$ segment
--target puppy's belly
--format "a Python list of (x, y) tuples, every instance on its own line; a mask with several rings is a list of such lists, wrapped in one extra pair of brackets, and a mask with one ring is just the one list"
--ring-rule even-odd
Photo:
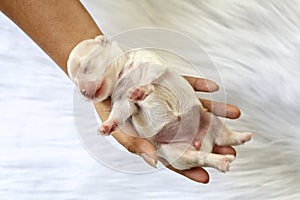
[(183, 143), (192, 144), (196, 135), (197, 131), (197, 127), (190, 124), (198, 124), (193, 122), (193, 120), (199, 121), (199, 119), (194, 119), (190, 120), (193, 115), (192, 113), (186, 113), (180, 116), (174, 115), (174, 112), (167, 111), (162, 115), (161, 113), (157, 114), (153, 114), (152, 112), (146, 114), (140, 111), (137, 115), (133, 116), (133, 126), (137, 131), (140, 137), (146, 138), (150, 138), (156, 144), (179, 143), (177, 142)]
[(171, 123), (165, 125), (161, 131), (155, 136), (155, 140), (154, 141), (158, 144), (177, 143), (181, 143), (192, 144), (192, 143), (194, 139), (194, 135), (190, 133), (188, 129), (187, 128), (185, 132), (179, 132), (180, 128), (181, 122), (177, 120), (176, 121), (170, 122)]
[(138, 112), (132, 116), (133, 125), (141, 137), (148, 138), (152, 137), (152, 138), (156, 144), (164, 143), (181, 142), (185, 143), (192, 144), (198, 128), (199, 118), (199, 105), (191, 105), (183, 114), (180, 110), (181, 105), (171, 91), (165, 87), (160, 85), (155, 85), (155, 91), (147, 96), (144, 100), (138, 103)]
[(154, 86), (155, 90), (148, 95), (144, 100), (137, 103), (137, 111), (132, 117), (132, 121), (135, 128), (141, 137), (151, 137), (156, 135), (168, 124), (173, 121), (177, 119), (177, 116), (179, 112), (177, 99), (172, 93), (171, 91), (166, 88), (158, 84)]

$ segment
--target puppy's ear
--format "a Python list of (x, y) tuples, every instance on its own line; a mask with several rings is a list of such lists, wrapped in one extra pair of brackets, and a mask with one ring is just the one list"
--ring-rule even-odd
[(96, 37), (95, 40), (96, 41), (98, 41), (96, 42), (102, 46), (104, 46), (104, 47), (111, 44), (111, 43), (107, 37), (103, 35), (100, 35)]

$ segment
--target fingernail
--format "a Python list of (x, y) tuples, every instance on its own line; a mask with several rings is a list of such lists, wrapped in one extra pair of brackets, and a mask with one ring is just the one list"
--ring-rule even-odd
[(140, 155), (144, 160), (146, 162), (151, 166), (155, 168), (157, 168), (156, 163), (157, 165), (157, 161), (156, 161), (149, 155), (145, 153), (141, 153)]
[(220, 90), (219, 89), (219, 87), (215, 82), (208, 80), (207, 79), (203, 85), (203, 82), (198, 81), (197, 83), (196, 81), (196, 87), (201, 88), (202, 88), (206, 87), (208, 91), (212, 92)]
[(209, 91), (214, 92), (219, 90), (219, 85), (218, 85), (215, 83), (210, 83), (209, 81), (208, 85)]

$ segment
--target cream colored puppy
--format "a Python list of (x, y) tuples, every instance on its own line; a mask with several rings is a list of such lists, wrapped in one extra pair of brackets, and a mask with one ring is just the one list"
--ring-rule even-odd
[[(68, 62), (68, 72), (71, 79), (77, 86), (83, 96), (87, 99), (97, 101), (102, 101), (110, 96), (112, 99), (112, 110), (107, 120), (103, 122), (99, 130), (100, 133), (107, 135), (126, 122), (131, 123), (139, 137), (143, 137), (150, 141), (156, 147), (158, 156), (163, 158), (174, 167), (181, 170), (199, 166), (206, 166), (215, 168), (220, 171), (225, 172), (229, 170), (229, 164), (233, 161), (235, 157), (231, 155), (221, 155), (212, 153), (213, 145), (229, 146), (242, 144), (251, 139), (252, 134), (247, 132), (243, 133), (232, 132), (223, 124), (219, 118), (204, 109), (198, 99), (193, 89), (188, 82), (175, 71), (165, 66), (159, 56), (150, 51), (142, 50), (125, 53), (125, 48), (123, 48), (117, 43), (109, 40), (103, 36), (99, 36), (94, 39), (84, 41), (77, 45), (71, 53)], [(192, 145), (195, 140), (201, 141), (202, 145), (199, 151)], [(156, 163), (149, 163), (154, 166)]]

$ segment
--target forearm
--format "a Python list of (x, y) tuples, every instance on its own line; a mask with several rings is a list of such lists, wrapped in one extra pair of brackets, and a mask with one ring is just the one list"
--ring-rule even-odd
[(0, 10), (13, 21), (34, 41), (56, 62), (65, 73), (67, 73), (67, 61), (69, 54), (76, 44), (85, 39), (92, 38), (102, 33), (92, 18), (82, 5), (79, 0), (0, 0)]

